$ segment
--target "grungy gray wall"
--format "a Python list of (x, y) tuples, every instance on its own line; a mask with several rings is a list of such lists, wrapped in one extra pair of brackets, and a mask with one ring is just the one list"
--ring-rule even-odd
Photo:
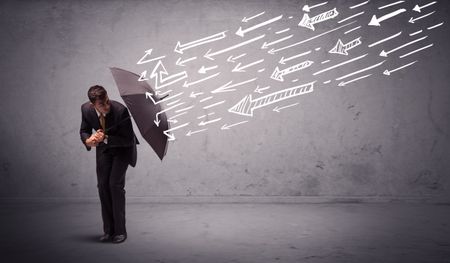
[[(377, 9), (393, 1), (371, 1), (364, 6), (349, 9), (362, 1), (331, 1), (310, 11), (310, 17), (337, 7), (340, 16), (315, 25), (315, 31), (298, 25), (304, 14), (302, 7), (306, 4), (313, 5), (324, 1), (160, 1), (0, 1), (1, 102), (0, 107), (0, 197), (96, 197), (95, 151), (87, 152), (79, 139), (80, 105), (87, 100), (87, 89), (94, 84), (105, 85), (111, 99), (122, 102), (108, 67), (119, 67), (138, 73), (152, 71), (157, 61), (137, 65), (145, 50), (153, 49), (151, 57), (166, 56), (162, 61), (168, 72), (175, 73), (185, 70), (191, 82), (217, 72), (219, 76), (192, 87), (182, 87), (183, 81), (174, 85), (172, 94), (184, 90), (185, 106), (196, 105), (173, 126), (191, 121), (191, 125), (174, 131), (177, 140), (170, 142), (166, 158), (161, 162), (134, 127), (139, 140), (137, 166), (128, 170), (126, 180), (127, 196), (196, 195), (369, 196), (449, 196), (450, 150), (450, 130), (449, 3), (443, 0), (419, 13), (411, 11), (415, 4), (424, 4), (430, 1), (408, 1), (398, 6)], [(315, 80), (314, 92), (255, 110), (253, 117), (240, 116), (226, 111), (249, 93), (254, 98)], [(204, 125), (209, 129), (186, 137), (188, 130), (201, 129), (197, 117), (214, 111), (201, 109), (206, 103), (187, 97), (191, 92), (207, 93), (231, 81), (235, 84), (256, 77), (257, 81), (236, 87), (235, 91), (215, 94), (211, 102), (227, 101), (214, 109), (215, 115), (208, 116), (208, 122), (220, 117), (220, 121)], [(173, 51), (177, 42), (188, 43), (226, 30), (227, 38), (189, 49), (182, 56)], [(314, 60), (313, 66), (285, 76), (283, 82), (269, 78), (276, 67), (286, 68), (307, 59)], [(371, 76), (340, 86), (336, 78), (384, 61), (383, 65), (365, 72)], [(344, 56), (328, 53), (339, 37), (344, 44), (359, 37), (363, 43)], [(264, 39), (216, 56), (214, 61), (202, 57), (209, 49), (214, 52), (261, 35), (266, 34)], [(310, 38), (354, 20), (354, 24), (273, 55), (266, 51)], [(381, 27), (371, 27), (367, 25), (374, 13), (379, 17), (401, 8), (408, 11), (381, 22)], [(250, 31), (242, 38), (234, 33), (241, 26), (245, 29), (283, 14), (283, 19)], [(386, 58), (379, 56), (381, 49), (391, 50), (426, 34), (428, 38), (393, 53)], [(367, 53), (367, 57), (319, 74), (313, 73)], [(232, 72), (238, 61), (245, 65), (261, 59), (265, 62), (247, 68), (245, 72)], [(372, 48), (367, 45), (401, 31), (403, 35)], [(278, 63), (281, 57), (288, 58), (311, 50), (311, 55), (294, 58), (285, 65)], [(391, 70), (417, 60), (415, 64), (394, 72), (390, 76), (382, 75), (385, 69)], [(402, 59), (398, 56), (432, 43), (434, 45)], [(174, 65), (178, 58), (187, 59), (194, 57), (185, 67)], [(418, 17), (432, 11), (436, 12), (413, 23), (408, 23), (409, 17)], [(337, 21), (362, 11), (366, 12), (339, 25)], [(202, 66), (213, 67), (205, 76), (197, 72)], [(247, 54), (235, 62), (226, 62), (230, 55), (237, 56)], [(221, 130), (222, 125), (243, 122), (227, 130)], [(253, 92), (257, 86), (270, 88), (261, 93)], [(270, 43), (290, 34), (294, 36), (276, 43)], [(265, 12), (245, 23), (240, 20)], [(271, 45), (269, 49), (259, 48), (264, 41)], [(432, 29), (426, 28), (442, 22), (442, 26)], [(275, 106), (284, 107), (280, 112), (273, 111)], [(360, 24), (360, 29), (344, 33)], [(276, 35), (287, 27), (291, 30)], [(356, 74), (347, 81), (365, 74)], [(408, 35), (422, 29), (416, 36)], [(169, 118), (176, 113), (168, 111)]]

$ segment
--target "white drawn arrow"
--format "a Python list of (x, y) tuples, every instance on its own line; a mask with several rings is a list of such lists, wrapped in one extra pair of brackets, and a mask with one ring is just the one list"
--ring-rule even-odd
[(207, 71), (214, 69), (218, 67), (218, 65), (214, 65), (216, 66), (207, 67), (203, 66), (198, 70), (198, 73), (202, 74), (206, 74)]
[(149, 92), (145, 92), (146, 98), (147, 99), (149, 99), (149, 97), (154, 104), (155, 105), (159, 104), (166, 101), (177, 97), (182, 95), (185, 92), (181, 92), (175, 95), (171, 96), (169, 96), (161, 100), (157, 101), (155, 101), (154, 97), (153, 99), (153, 94)]
[(188, 125), (189, 125), (189, 122), (172, 128), (164, 131), (163, 133), (168, 137), (168, 141), (172, 141), (176, 139), (174, 135), (169, 133), (169, 132), (179, 129)]
[(250, 17), (249, 18), (245, 17), (242, 19), (242, 22), (246, 23), (252, 19), (253, 19), (260, 16), (264, 14), (266, 12), (262, 12), (258, 14)]
[(306, 68), (311, 66), (314, 62), (312, 61), (307, 60), (305, 61), (289, 67), (285, 69), (281, 70), (277, 66), (273, 72), (270, 78), (280, 81), (284, 81), (283, 76), (289, 74)]
[(184, 60), (181, 60), (181, 57), (177, 59), (176, 64), (176, 65), (181, 66), (187, 66), (183, 64), (196, 59), (198, 58), (194, 56), (194, 57), (189, 58)]
[(292, 33), (291, 35), (284, 37), (274, 41), (268, 43), (266, 42), (265, 41), (261, 47), (261, 49), (267, 49), (268, 47), (281, 42), (291, 38), (293, 35)]
[(252, 66), (260, 63), (264, 61), (264, 59), (260, 59), (260, 60), (250, 63), (241, 67), (241, 63), (239, 63), (233, 68), (232, 72), (245, 72), (245, 70), (243, 69), (245, 69)]
[(253, 112), (254, 110), (271, 104), (291, 98), (297, 96), (309, 93), (313, 91), (313, 85), (316, 81), (294, 87), (285, 89), (275, 92), (269, 94), (258, 98), (253, 101), (251, 94), (246, 96), (234, 106), (227, 111), (241, 115), (248, 116), (253, 116)]
[(214, 119), (210, 121), (202, 121), (197, 125), (201, 126), (204, 126), (208, 124), (216, 122), (222, 119), (223, 118), (217, 118), (215, 119)]
[(376, 17), (376, 15), (373, 15), (371, 20), (368, 25), (375, 26), (380, 26), (380, 22), (384, 21), (395, 16), (404, 12), (406, 12), (406, 9), (399, 9), (391, 13), (389, 13), (379, 18)]
[(421, 11), (421, 9), (428, 7), (438, 2), (434, 1), (432, 2), (431, 2), (421, 6), (417, 5), (415, 5), (415, 6), (412, 10), (420, 13)]
[(351, 41), (346, 44), (343, 44), (343, 43), (339, 38), (337, 44), (328, 52), (331, 53), (345, 55), (346, 55), (347, 57), (348, 53), (347, 51), (355, 47), (360, 45), (362, 43), (360, 39), (362, 38), (360, 37)]
[(236, 32), (236, 35), (243, 37), (244, 37), (245, 33), (247, 33), (251, 31), (269, 24), (281, 19), (283, 16), (284, 15), (280, 15), (280, 16), (272, 18), (272, 19), (266, 21), (255, 25), (245, 29), (244, 31), (241, 26)]
[(184, 50), (192, 48), (197, 46), (216, 41), (222, 39), (226, 37), (226, 34), (224, 34), (228, 31), (225, 31), (218, 33), (204, 38), (189, 42), (190, 43), (182, 44), (178, 41), (176, 46), (174, 50), (176, 52), (182, 54)]
[(211, 53), (210, 54), (211, 50), (208, 50), (204, 57), (211, 60), (214, 60), (214, 56), (221, 54), (234, 49), (248, 44), (258, 40), (266, 36), (264, 34), (259, 36), (248, 40), (237, 44), (227, 48)]
[(285, 64), (285, 62), (289, 61), (296, 58), (306, 55), (311, 53), (311, 51), (306, 51), (308, 52), (304, 52), (287, 58), (282, 57), (279, 62), (281, 64)]
[(207, 130), (207, 128), (203, 128), (205, 129), (202, 129), (194, 131), (189, 130), (187, 134), (186, 132), (186, 136), (190, 136), (194, 134), (202, 132)]
[(164, 56), (163, 56), (152, 58), (146, 58), (149, 57), (151, 54), (153, 49), (148, 49), (147, 51), (146, 49), (144, 56), (136, 63), (139, 64), (143, 64), (156, 60), (161, 59), (166, 57)]
[(147, 76), (146, 78), (147, 70), (145, 70), (140, 74), (140, 78), (139, 76), (138, 81), (143, 81), (148, 80)]
[(424, 36), (424, 37), (411, 41), (398, 47), (386, 52), (387, 51), (382, 50), (379, 55), (383, 57), (387, 57), (389, 54), (401, 49), (405, 47), (420, 41), (425, 39), (429, 36)]
[(234, 126), (235, 126), (248, 122), (248, 120), (244, 121), (236, 123), (230, 125), (224, 124), (221, 128), (221, 130), (227, 130)]
[(177, 123), (179, 121), (174, 118), (176, 118), (185, 114), (187, 114), (187, 111), (186, 111), (184, 112), (183, 112), (179, 114), (177, 114), (169, 118), (168, 121), (173, 123)]
[(243, 54), (233, 57), (234, 56), (229, 56), (227, 60), (229, 62), (233, 63), (237, 62), (235, 60), (242, 57), (246, 55), (246, 53), (243, 53)]
[(322, 2), (324, 3), (320, 3), (315, 5), (310, 6), (308, 5), (304, 5), (302, 9), (305, 12), (310, 12), (310, 10), (323, 5), (327, 4), (329, 2)]
[(415, 23), (415, 21), (416, 21), (431, 15), (432, 14), (436, 12), (434, 11), (433, 11), (429, 13), (416, 18), (411, 17), (409, 21), (407, 22), (411, 23)]
[(282, 109), (284, 109), (294, 106), (298, 105), (300, 103), (293, 103), (295, 104), (291, 104), (286, 106), (280, 107), (277, 106), (272, 110), (279, 113)]
[(414, 61), (405, 65), (404, 65), (392, 70), (388, 70), (386, 69), (383, 73), (383, 74), (388, 76), (392, 73), (399, 70), (407, 67), (412, 65), (417, 62), (417, 61), (418, 60)]
[(255, 88), (254, 92), (262, 94), (264, 90), (266, 90), (270, 88), (270, 86), (267, 86), (263, 88), (259, 88), (259, 85), (257, 85), (256, 90)]
[(339, 14), (336, 9), (335, 7), (334, 9), (324, 12), (311, 18), (310, 18), (308, 14), (304, 14), (304, 15), (298, 26), (300, 26), (308, 28), (314, 31), (315, 29), (314, 24), (316, 24), (337, 17)]
[[(155, 78), (155, 90), (157, 90), (175, 83), (187, 77), (187, 73), (184, 71), (168, 76), (168, 73), (163, 64), (161, 60), (159, 60), (152, 72), (150, 76), (151, 79)], [(163, 77), (163, 75), (166, 75), (167, 77)]]
[(231, 81), (230, 81), (227, 83), (216, 89), (210, 92), (213, 93), (221, 93), (226, 92), (235, 91), (235, 89), (230, 89), (247, 83), (249, 83), (257, 79), (258, 78), (254, 78), (242, 82), (236, 83), (232, 85), (229, 85), (233, 82)]
[(191, 92), (190, 96), (188, 97), (195, 98), (199, 95), (205, 94), (202, 92), (197, 93)]
[(163, 113), (168, 111), (172, 109), (182, 105), (186, 103), (185, 102), (181, 102), (181, 103), (176, 104), (161, 111), (160, 111), (155, 114), (155, 118), (154, 122), (159, 128), (160, 121), (158, 116)]
[(219, 72), (214, 74), (198, 80), (191, 82), (188, 83), (187, 81), (184, 82), (183, 87), (187, 87), (186, 88), (194, 85), (207, 80), (215, 77), (219, 75), (221, 73)]

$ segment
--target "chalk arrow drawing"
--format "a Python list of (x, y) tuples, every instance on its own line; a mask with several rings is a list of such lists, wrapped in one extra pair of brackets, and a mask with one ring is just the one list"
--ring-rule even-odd
[(415, 11), (420, 13), (422, 9), (430, 6), (435, 4), (436, 3), (438, 2), (434, 1), (432, 2), (431, 2), (427, 4), (420, 6), (419, 5), (415, 5), (415, 8), (414, 6), (413, 11)]
[(250, 17), (249, 18), (245, 17), (242, 19), (242, 22), (246, 23), (251, 20), (264, 14), (266, 12), (262, 12), (258, 14)]
[(389, 51), (382, 50), (379, 55), (383, 57), (387, 57), (389, 54), (401, 49), (405, 47), (420, 41), (425, 39), (429, 36), (424, 36), (424, 37), (414, 40), (400, 46)]
[(310, 10), (323, 5), (327, 4), (329, 2), (322, 2), (324, 3), (320, 3), (315, 5), (310, 6), (308, 5), (304, 5), (302, 9), (305, 12), (310, 12)]
[(216, 122), (221, 120), (223, 118), (217, 118), (215, 119), (214, 119), (210, 121), (202, 121), (197, 125), (201, 126), (204, 126), (208, 124)]
[(147, 92), (144, 94), (146, 95), (146, 99), (151, 99), (151, 100), (155, 106), (156, 105), (159, 104), (168, 100), (170, 100), (177, 97), (182, 95), (185, 92), (181, 92), (177, 94), (172, 96), (168, 96), (167, 98), (160, 100), (156, 102), (154, 98), (152, 97), (155, 95), (151, 94), (153, 93)]
[(231, 81), (230, 81), (227, 83), (216, 89), (210, 92), (213, 93), (221, 93), (226, 92), (235, 91), (235, 89), (230, 89), (244, 84), (250, 83), (258, 78), (253, 78), (242, 82), (241, 82), (230, 85), (233, 82)]
[(248, 122), (248, 120), (246, 121), (244, 121), (232, 124), (231, 125), (225, 124), (221, 127), (221, 130), (228, 130), (232, 127)]
[(137, 80), (139, 81), (143, 81), (148, 80), (147, 76), (146, 78), (147, 70), (144, 70), (140, 75), (139, 79)]
[(269, 94), (253, 100), (251, 94), (246, 96), (234, 106), (227, 111), (241, 115), (248, 116), (253, 116), (253, 110), (264, 107), (271, 104), (291, 98), (297, 96), (309, 93), (313, 91), (313, 86), (316, 81), (294, 87), (285, 89), (275, 92)]
[(281, 19), (283, 16), (284, 15), (280, 15), (280, 16), (272, 18), (272, 19), (266, 21), (255, 25), (245, 29), (244, 31), (241, 26), (240, 28), (236, 31), (236, 35), (243, 37), (247, 33), (254, 30), (269, 24)]
[(264, 61), (264, 59), (261, 59), (256, 61), (243, 66), (241, 66), (241, 63), (239, 63), (233, 68), (232, 72), (245, 72), (245, 70), (243, 70), (252, 66), (260, 63)]
[(390, 70), (386, 69), (383, 73), (383, 74), (388, 76), (392, 73), (394, 72), (402, 69), (412, 65), (416, 63), (417, 61), (418, 60), (412, 62), (399, 67), (392, 70)]
[(257, 85), (256, 89), (253, 91), (256, 93), (258, 93), (262, 94), (264, 90), (266, 90), (270, 88), (270, 86), (267, 86), (263, 88), (259, 88), (259, 85)]
[(287, 58), (283, 57), (282, 57), (279, 62), (281, 64), (285, 64), (286, 62), (299, 57), (306, 55), (311, 53), (311, 51), (306, 51), (308, 52), (304, 52)]
[(181, 66), (187, 66), (183, 63), (186, 63), (193, 60), (197, 59), (197, 57), (193, 57), (183, 60), (182, 61), (181, 57), (177, 59), (176, 64), (176, 65)]
[(308, 61), (305, 61), (289, 67), (285, 69), (281, 70), (277, 66), (274, 71), (270, 77), (271, 78), (275, 80), (282, 81), (284, 81), (283, 76), (309, 67), (313, 64), (313, 61), (306, 60)]
[(232, 57), (234, 56), (229, 56), (227, 60), (228, 62), (235, 63), (237, 59), (238, 59), (246, 55), (246, 53), (243, 53), (243, 54), (236, 56)]
[(371, 19), (371, 20), (368, 25), (373, 26), (381, 26), (380, 23), (381, 22), (393, 17), (394, 17), (404, 12), (406, 12), (406, 9), (399, 9), (395, 11), (387, 14), (379, 18), (376, 17), (376, 15), (373, 15)]
[(197, 93), (191, 92), (190, 96), (188, 97), (195, 98), (200, 95), (205, 94), (202, 92)]
[(304, 14), (304, 15), (298, 26), (300, 26), (308, 28), (314, 31), (315, 29), (314, 24), (315, 24), (328, 20), (332, 19), (338, 16), (339, 14), (336, 9), (335, 7), (334, 9), (324, 12), (311, 18), (310, 18), (308, 14)]
[(293, 103), (295, 104), (291, 104), (286, 106), (280, 107), (277, 106), (272, 110), (279, 113), (282, 109), (284, 109), (294, 106), (298, 105), (300, 103)]
[(416, 18), (411, 17), (409, 21), (407, 22), (412, 23), (414, 24), (415, 22), (416, 21), (431, 15), (432, 14), (436, 12), (434, 11), (429, 13)]
[(163, 113), (168, 111), (181, 105), (185, 104), (185, 102), (181, 102), (181, 103), (176, 104), (173, 106), (167, 108), (163, 110), (158, 112), (155, 114), (155, 118), (154, 122), (159, 128), (160, 121), (158, 116)]
[(355, 47), (360, 45), (362, 43), (360, 39), (362, 38), (360, 37), (351, 41), (344, 45), (342, 41), (339, 38), (337, 44), (328, 52), (331, 53), (343, 55), (348, 55), (348, 53), (347, 51)]
[(213, 57), (218, 55), (229, 51), (240, 47), (251, 43), (265, 37), (265, 35), (264, 34), (259, 36), (248, 40), (237, 44), (227, 48), (211, 53), (211, 49), (207, 51), (207, 53), (203, 56), (206, 58), (211, 60), (215, 60), (214, 59)]
[(372, 75), (373, 74), (369, 74), (359, 77), (353, 79), (345, 82), (343, 81), (338, 84), (338, 86), (341, 86), (342, 87), (350, 83), (366, 78)]
[(203, 128), (205, 129), (202, 129), (194, 131), (189, 130), (187, 134), (186, 132), (186, 136), (190, 136), (194, 134), (202, 132), (207, 130), (207, 128)]
[(151, 54), (153, 49), (148, 49), (147, 51), (146, 49), (144, 56), (137, 62), (138, 66), (139, 64), (143, 64), (156, 60), (158, 60), (166, 57), (164, 56), (163, 56), (152, 58), (146, 58), (149, 57)]
[(218, 65), (214, 65), (216, 66), (207, 67), (203, 66), (198, 70), (198, 73), (202, 74), (206, 74), (207, 72), (208, 71), (214, 69), (218, 67)]
[(169, 132), (179, 129), (188, 125), (189, 125), (189, 122), (183, 124), (172, 128), (164, 131), (163, 133), (168, 137), (168, 141), (172, 141), (176, 139), (174, 135)]
[(185, 81), (183, 85), (183, 87), (187, 88), (194, 85), (207, 80), (215, 77), (219, 75), (221, 73), (219, 72), (214, 74), (198, 80), (190, 82)]
[(279, 39), (268, 43), (266, 42), (265, 41), (261, 47), (261, 49), (266, 49), (271, 46), (273, 45), (281, 42), (291, 38), (294, 35), (292, 34), (290, 35), (289, 35), (285, 37)]
[[(162, 88), (173, 84), (183, 79), (187, 78), (187, 73), (184, 71), (168, 76), (168, 73), (163, 64), (161, 60), (159, 60), (152, 72), (150, 76), (150, 78), (155, 79), (155, 90), (161, 89)], [(162, 76), (166, 74), (167, 77)]]
[(174, 50), (176, 52), (182, 54), (184, 50), (192, 48), (197, 46), (216, 41), (222, 39), (226, 37), (226, 34), (224, 34), (228, 31), (225, 31), (218, 33), (204, 38), (189, 42), (190, 43), (182, 44), (178, 41), (176, 46)]

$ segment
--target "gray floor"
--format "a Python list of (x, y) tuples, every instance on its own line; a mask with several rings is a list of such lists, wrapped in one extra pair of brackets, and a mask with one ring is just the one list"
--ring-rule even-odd
[(20, 204), (2, 203), (0, 213), (2, 229), (0, 242), (1, 262), (56, 262), (60, 263), (83, 262), (275, 262), (450, 262), (450, 206), (412, 203), (318, 204), (153, 204), (127, 203), (127, 229), (129, 237), (124, 244), (103, 244), (96, 241), (101, 231), (100, 205), (96, 203), (50, 203)]

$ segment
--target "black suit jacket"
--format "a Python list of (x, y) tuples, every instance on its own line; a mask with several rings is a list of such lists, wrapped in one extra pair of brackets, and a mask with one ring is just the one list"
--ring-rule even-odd
[[(137, 158), (137, 153), (136, 144), (140, 144), (134, 133), (131, 120), (121, 121), (130, 116), (127, 108), (119, 102), (110, 99), (110, 111), (105, 117), (106, 129), (113, 127), (105, 133), (109, 136), (106, 144), (102, 142), (97, 146), (97, 151), (107, 152), (115, 154), (119, 154), (124, 157), (129, 164), (133, 167), (135, 167)], [(87, 150), (90, 151), (91, 147), (86, 145), (85, 142), (91, 135), (93, 129), (97, 130), (101, 128), (100, 122), (94, 106), (89, 102), (82, 104), (81, 109), (82, 119), (80, 129), (80, 137)]]

